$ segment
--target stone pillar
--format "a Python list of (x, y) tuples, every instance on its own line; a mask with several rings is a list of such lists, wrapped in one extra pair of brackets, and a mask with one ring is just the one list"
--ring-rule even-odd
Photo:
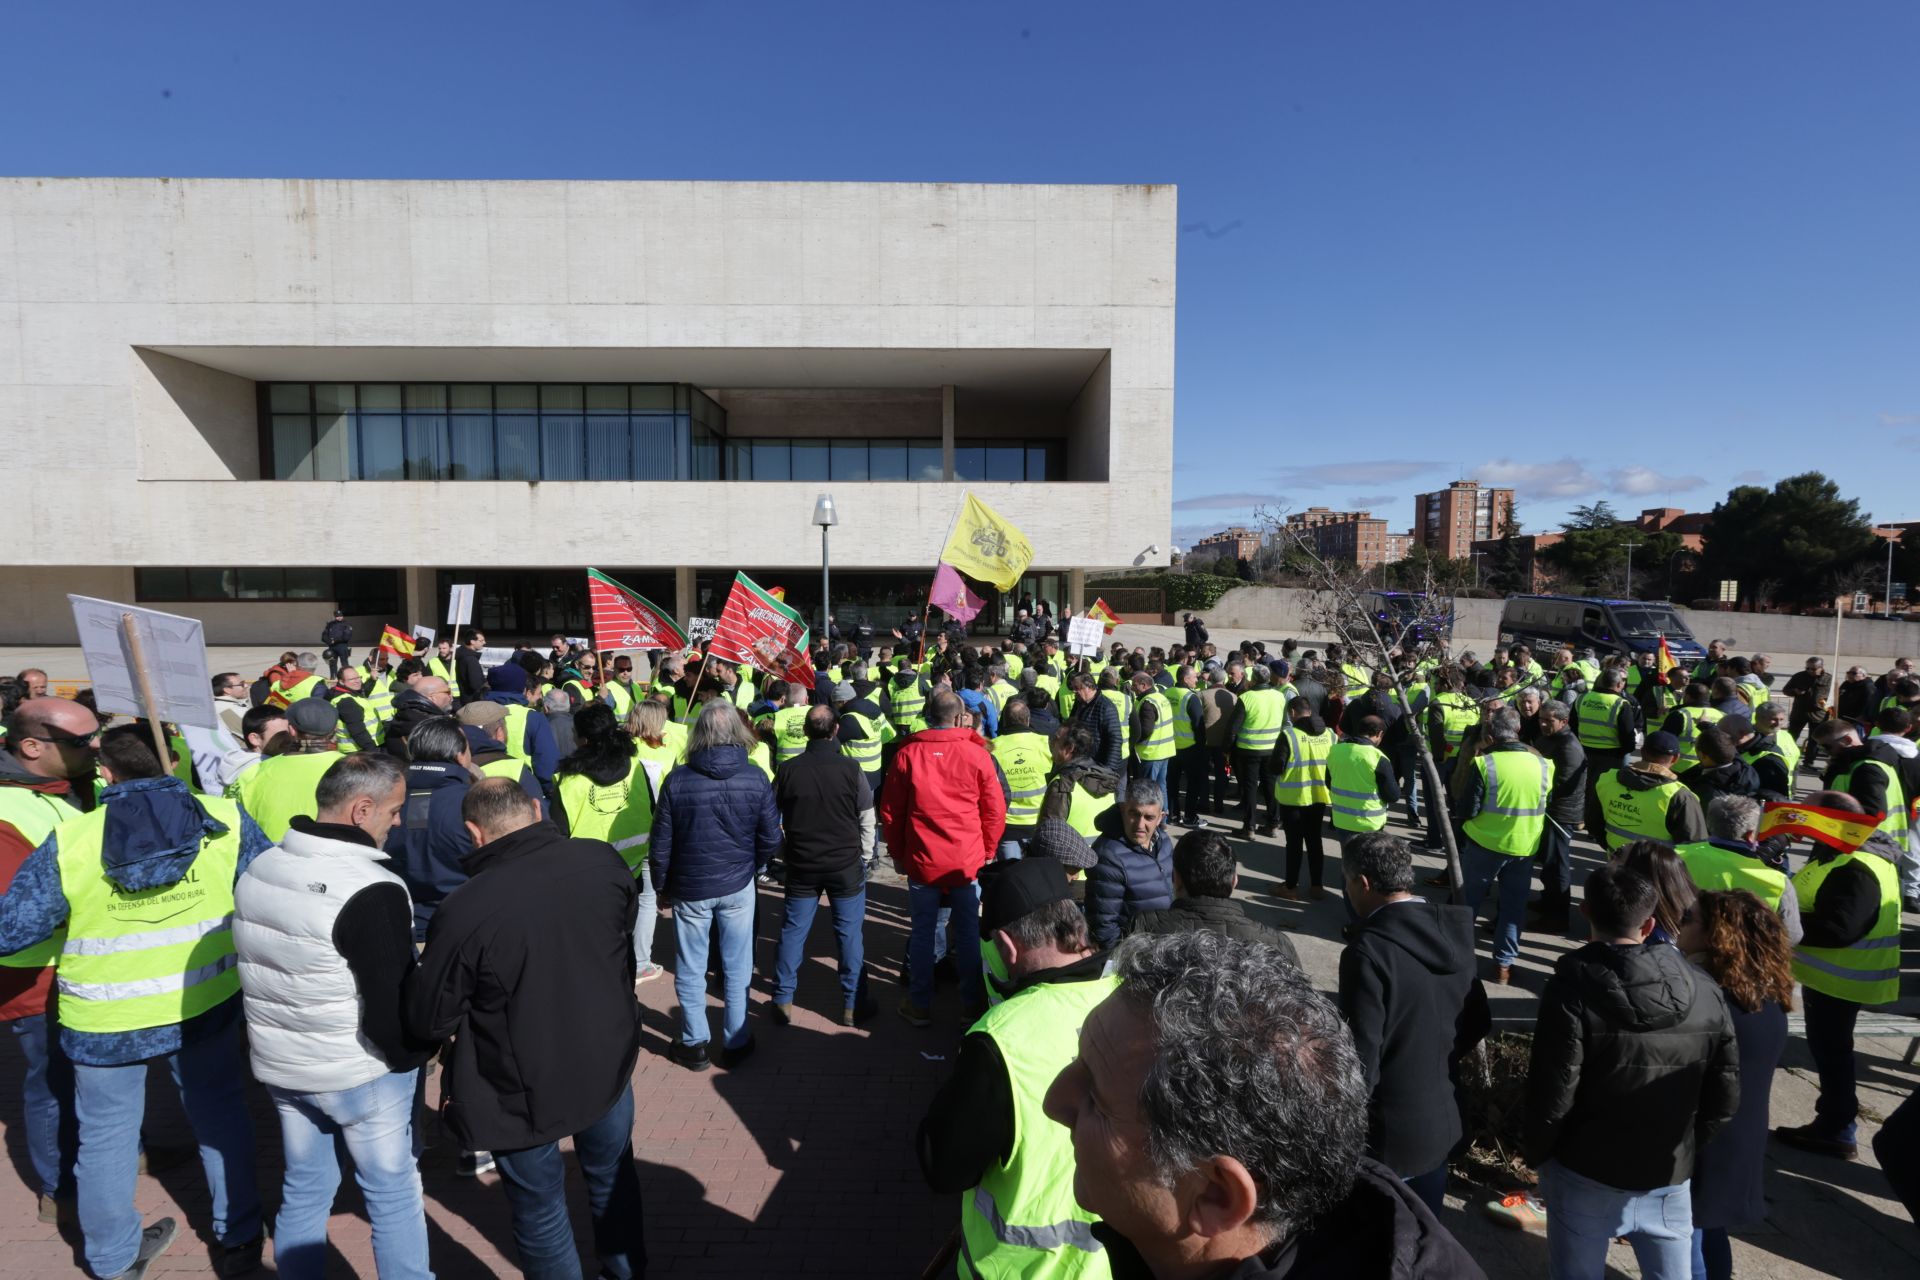
[(677, 566), (675, 570), (675, 599), (674, 610), (677, 622), (684, 632), (697, 606), (696, 591), (696, 573), (694, 568), (686, 566)]
[(440, 629), (444, 615), (440, 612), (437, 594), (437, 568), (419, 566), (402, 569), (402, 597), (405, 625), (409, 628), (416, 623)]
[(1077, 614), (1083, 611), (1086, 606), (1085, 591), (1086, 574), (1084, 569), (1076, 567), (1068, 570), (1067, 599), (1067, 607)]
[(948, 384), (942, 386), (942, 480), (948, 482), (955, 481), (955, 386)]

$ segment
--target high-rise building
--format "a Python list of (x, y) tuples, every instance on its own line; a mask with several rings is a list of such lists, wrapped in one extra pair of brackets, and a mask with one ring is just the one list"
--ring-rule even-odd
[(1251, 560), (1261, 547), (1263, 541), (1261, 533), (1240, 526), (1232, 527), (1199, 540), (1192, 547), (1191, 556), (1198, 559), (1211, 558), (1226, 554), (1237, 560)]
[(1323, 560), (1350, 562), (1364, 569), (1406, 558), (1405, 535), (1389, 534), (1386, 519), (1374, 517), (1367, 511), (1336, 511), (1323, 507), (1312, 507), (1305, 511), (1292, 513), (1286, 518), (1286, 531), (1289, 537), (1311, 546)]
[(1510, 488), (1483, 488), (1476, 480), (1456, 480), (1443, 490), (1416, 496), (1413, 537), (1436, 554), (1448, 559), (1466, 559), (1475, 541), (1499, 537), (1511, 515), (1514, 491)]

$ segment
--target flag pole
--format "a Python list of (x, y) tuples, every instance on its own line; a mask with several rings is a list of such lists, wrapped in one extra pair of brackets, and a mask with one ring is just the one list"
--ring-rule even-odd
[[(688, 715), (692, 715), (697, 705), (697, 693), (705, 674), (707, 666), (711, 659), (710, 640), (709, 645), (703, 653), (703, 660), (696, 674), (696, 679), (687, 696), (688, 704)], [(671, 717), (671, 704), (668, 709)]]

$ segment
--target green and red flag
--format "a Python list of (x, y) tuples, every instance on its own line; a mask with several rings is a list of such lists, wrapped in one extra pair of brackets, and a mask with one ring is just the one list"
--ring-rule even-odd
[(686, 638), (667, 613), (644, 597), (596, 570), (587, 570), (591, 626), (594, 648), (603, 652), (609, 651), (658, 649), (677, 650), (686, 648)]
[(813, 687), (815, 676), (810, 654), (810, 630), (803, 616), (741, 573), (737, 575), (708, 645), (708, 654), (723, 660), (746, 664), (783, 680)]

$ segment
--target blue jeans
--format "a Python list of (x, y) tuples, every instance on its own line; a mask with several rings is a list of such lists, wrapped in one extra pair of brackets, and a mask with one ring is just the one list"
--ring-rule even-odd
[[(109, 1066), (74, 1063), (75, 1105), (80, 1129), (76, 1168), (78, 1207), (89, 1268), (98, 1276), (114, 1276), (133, 1264), (140, 1242), (143, 1221), (134, 1203), (148, 1061)], [(238, 1042), (238, 1018), (222, 1031), (195, 1039), (165, 1057), (197, 1140), (210, 1195), (214, 1234), (224, 1246), (248, 1243), (262, 1234), (262, 1214), (255, 1175), (255, 1143), (244, 1095), (246, 1073)]]
[(1819, 1084), (1812, 1127), (1822, 1136), (1845, 1142), (1856, 1141), (1858, 1106), (1854, 1049), (1854, 1030), (1861, 1005), (1808, 988), (1803, 988), (1802, 1001), (1808, 1046), (1815, 1063)]
[(651, 956), (658, 923), (658, 906), (657, 893), (644, 866), (636, 880), (638, 892), (638, 905), (633, 937), (633, 948), (637, 971), (643, 971), (653, 964)]
[[(602, 1118), (573, 1136), (574, 1151), (587, 1192), (596, 1254), (601, 1276), (624, 1280), (646, 1272), (641, 1190), (632, 1153), (633, 1099), (630, 1083)], [(524, 1275), (530, 1280), (581, 1280), (579, 1260), (567, 1208), (564, 1161), (557, 1142), (517, 1151), (494, 1153), (511, 1212), (512, 1228)]]
[(1167, 787), (1170, 757), (1152, 761), (1138, 760), (1133, 761), (1133, 778), (1152, 781), (1157, 785), (1160, 791), (1163, 814), (1169, 813)]
[(1494, 932), (1493, 959), (1497, 966), (1510, 966), (1518, 957), (1521, 925), (1531, 885), (1533, 863), (1531, 858), (1509, 856), (1487, 850), (1468, 838), (1461, 845), (1464, 882), (1464, 902), (1476, 914), (1494, 881), (1499, 883)]
[(1614, 1237), (1625, 1236), (1634, 1250), (1644, 1280), (1690, 1280), (1692, 1273), (1692, 1221), (1689, 1183), (1641, 1192), (1619, 1190), (1586, 1178), (1549, 1159), (1541, 1173), (1541, 1186), (1547, 1202), (1549, 1273), (1553, 1280), (1604, 1280), (1608, 1247)]
[(753, 926), (756, 886), (752, 879), (738, 891), (723, 897), (693, 901), (675, 900), (673, 907), (676, 941), (675, 988), (681, 1011), (681, 1043), (690, 1046), (707, 1043), (710, 1033), (706, 1005), (709, 940), (716, 927), (724, 996), (723, 1045), (732, 1050), (746, 1043), (747, 992), (752, 968)]
[[(784, 919), (778, 945), (773, 1000), (780, 1005), (793, 1002), (798, 971), (818, 907), (820, 890), (789, 889), (784, 902)], [(864, 887), (857, 893), (841, 897), (829, 897), (839, 954), (839, 970), (844, 1008), (855, 1008), (859, 995), (864, 962), (863, 922), (866, 897)]]
[(335, 1138), (344, 1139), (369, 1216), (376, 1266), (382, 1280), (432, 1280), (421, 1181), (413, 1152), (412, 1117), (417, 1071), (388, 1073), (353, 1088), (328, 1092), (303, 1093), (267, 1086), (279, 1116), (285, 1160), (282, 1202), (274, 1222), (274, 1259), (280, 1275), (291, 1280), (323, 1277), (327, 1268), (327, 1222), (340, 1181)]
[(1022, 826), (1006, 828), (996, 852), (997, 860), (1003, 862), (1016, 861), (1024, 858), (1026, 845), (1034, 835), (1035, 826)]
[(943, 910), (951, 911), (952, 939), (946, 953), (954, 957), (960, 980), (963, 1004), (972, 1008), (986, 1003), (979, 943), (979, 901), (977, 884), (972, 882), (947, 890), (909, 880), (908, 891), (911, 920), (909, 947), (909, 992), (911, 1003), (922, 1009), (930, 1008), (934, 990), (933, 966), (936, 962), (936, 935), (944, 937), (946, 930), (937, 920)]
[(22, 1091), (26, 1145), (42, 1195), (65, 1197), (73, 1195), (73, 1172), (77, 1146), (72, 1065), (59, 1046), (57, 1030), (49, 1025), (47, 1014), (18, 1018), (7, 1024), (26, 1063)]

